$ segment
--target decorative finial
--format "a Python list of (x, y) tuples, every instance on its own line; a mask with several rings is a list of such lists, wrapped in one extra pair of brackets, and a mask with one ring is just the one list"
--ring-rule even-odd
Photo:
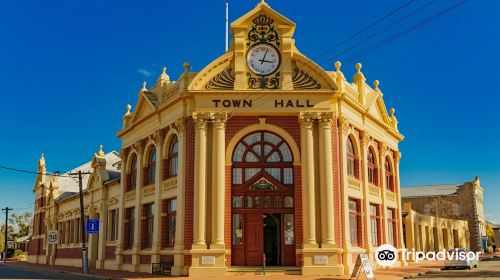
[(395, 113), (395, 109), (394, 108), (390, 108), (390, 111), (391, 117), (394, 117)]
[(355, 66), (355, 67), (357, 71), (357, 73), (361, 73), (362, 64), (361, 63), (357, 63)]
[(188, 63), (187, 61), (183, 63), (184, 71), (184, 72), (188, 72), (190, 66), (189, 61)]
[(337, 72), (339, 72), (342, 64), (341, 63), (340, 61), (336, 61), (334, 65), (336, 69)]
[(140, 91), (140, 92), (144, 92), (147, 91), (146, 85), (147, 85), (146, 81), (144, 81), (142, 85), (142, 87)]
[(160, 76), (158, 77), (157, 82), (162, 83), (166, 82), (167, 83), (171, 82), (170, 81), (170, 77), (167, 75), (166, 71), (166, 67), (163, 67), (162, 70), (162, 72)]
[(44, 154), (42, 153), (39, 159), (38, 164), (39, 171), (43, 171), (43, 169), (44, 169), (46, 165), (45, 161)]
[(99, 145), (99, 150), (98, 155), (100, 156), (104, 156), (103, 147), (103, 145)]
[(374, 80), (373, 83), (374, 86), (376, 91), (380, 90), (379, 89), (379, 81), (378, 80)]
[(132, 105), (128, 104), (126, 106), (126, 111), (125, 116), (127, 116), (131, 114), (130, 109), (131, 111), (131, 106)]

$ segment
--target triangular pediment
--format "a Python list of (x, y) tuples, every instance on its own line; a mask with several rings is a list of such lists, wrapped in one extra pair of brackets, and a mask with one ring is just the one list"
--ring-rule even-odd
[(136, 108), (133, 113), (132, 122), (133, 123), (138, 120), (142, 119), (143, 117), (147, 116), (155, 111), (156, 109), (154, 105), (148, 99), (144, 94), (142, 91), (139, 95), (139, 100), (138, 100)]
[(366, 104), (365, 102), (365, 107), (368, 111), (369, 114), (375, 118), (387, 124), (390, 124), (389, 116), (385, 105), (383, 101), (382, 94), (378, 91), (374, 90), (367, 95)]
[(265, 15), (270, 18), (273, 22), (274, 26), (280, 29), (287, 29), (292, 33), (288, 35), (290, 36), (292, 35), (295, 29), (295, 23), (286, 17), (279, 13), (273, 9), (265, 1), (261, 1), (256, 7), (247, 13), (231, 23), (231, 33), (233, 34), (238, 31), (242, 29), (247, 29), (251, 27), (258, 16)]

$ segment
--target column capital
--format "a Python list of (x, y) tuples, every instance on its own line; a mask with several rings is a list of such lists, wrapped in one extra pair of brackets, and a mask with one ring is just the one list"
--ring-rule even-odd
[(207, 128), (208, 123), (207, 122), (212, 119), (212, 114), (208, 112), (194, 112), (192, 116), (195, 127), (198, 130), (206, 130)]
[(349, 121), (344, 116), (340, 115), (337, 119), (338, 119), (338, 123), (341, 130), (343, 134), (347, 134), (347, 133), (349, 129)]
[(371, 136), (369, 134), (366, 130), (362, 130), (361, 132), (360, 130), (360, 138), (363, 145), (367, 145), (370, 140), (371, 140)]
[(145, 146), (145, 145), (144, 141), (140, 140), (137, 141), (132, 145), (134, 149), (135, 149), (138, 154), (143, 154)]
[(164, 130), (163, 129), (159, 129), (155, 131), (148, 137), (157, 145), (162, 145), (164, 139), (166, 134)]
[(315, 120), (319, 119), (320, 114), (316, 112), (303, 112), (299, 113), (299, 124), (305, 128), (312, 128), (313, 125)]
[(331, 128), (331, 125), (334, 118), (334, 114), (331, 112), (326, 112), (322, 113), (319, 113), (318, 116), (318, 123), (320, 128)]
[(395, 151), (394, 155), (394, 159), (397, 165), (399, 165), (400, 161), (400, 160), (402, 157), (402, 153), (399, 151)]
[(184, 132), (185, 128), (184, 122), (184, 118), (182, 117), (178, 119), (174, 122), (174, 129), (180, 134)]
[(379, 148), (381, 156), (382, 158), (388, 150), (388, 148), (386, 144), (382, 142), (379, 147), (381, 148)]
[(226, 123), (228, 119), (228, 114), (225, 112), (217, 112), (219, 113), (215, 113), (211, 116), (213, 124), (213, 127), (217, 129), (225, 129)]

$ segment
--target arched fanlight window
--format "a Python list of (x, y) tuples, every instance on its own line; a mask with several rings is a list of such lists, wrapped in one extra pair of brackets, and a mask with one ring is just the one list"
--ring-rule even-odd
[(378, 185), (377, 170), (376, 166), (375, 165), (375, 159), (374, 155), (373, 150), (371, 147), (368, 151), (367, 161), (368, 163), (368, 179), (369, 183), (371, 183), (375, 185)]
[(156, 148), (154, 147), (152, 147), (149, 152), (148, 157), (147, 176), (147, 184), (150, 184), (155, 183), (156, 169)]
[(136, 188), (137, 180), (137, 156), (134, 154), (131, 160), (130, 170), (129, 175), (128, 187), (127, 190), (132, 190)]
[(284, 185), (293, 185), (293, 159), (291, 150), (288, 144), (280, 137), (273, 133), (265, 131), (259, 131), (246, 136), (238, 143), (233, 153), (233, 176), (232, 181), (233, 185), (240, 185), (248, 182), (259, 174), (266, 174), (278, 182)]
[(394, 178), (392, 168), (390, 163), (389, 158), (386, 158), (385, 163), (385, 178), (386, 188), (390, 191), (394, 192)]
[(178, 141), (177, 136), (173, 136), (172, 140), (171, 140), (169, 148), (168, 161), (168, 178), (177, 176), (178, 172)]
[(351, 137), (348, 137), (347, 140), (346, 154), (347, 156), (347, 171), (348, 175), (353, 176), (357, 178), (358, 177), (357, 174), (355, 166), (355, 153)]

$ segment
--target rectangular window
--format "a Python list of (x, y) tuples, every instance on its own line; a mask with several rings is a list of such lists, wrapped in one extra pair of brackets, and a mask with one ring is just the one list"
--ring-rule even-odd
[(380, 229), (379, 231), (380, 223), (380, 214), (379, 205), (371, 204), (370, 205), (370, 217), (371, 237), (371, 242), (373, 246), (378, 246), (380, 241)]
[(165, 228), (166, 232), (161, 235), (163, 235), (162, 240), (162, 247), (164, 248), (169, 247), (173, 247), (175, 241), (176, 219), (176, 199), (163, 200), (163, 213), (165, 213), (162, 218), (162, 224), (163, 224), (162, 228)]
[(360, 222), (359, 215), (360, 217), (359, 208), (359, 200), (350, 199), (348, 204), (349, 206), (349, 221), (350, 233), (351, 243), (353, 246), (357, 246), (360, 242), (359, 233)]
[(395, 213), (395, 209), (388, 208), (387, 210), (387, 214), (388, 232), (388, 243), (393, 245), (396, 246), (395, 242), (396, 238), (396, 224)]
[(75, 219), (75, 233), (74, 231), (75, 239), (75, 243), (80, 243), (81, 239), (81, 231), (80, 218), (76, 218), (78, 219)]
[(143, 205), (143, 216), (142, 218), (144, 222), (143, 225), (143, 238), (144, 236), (143, 248), (151, 248), (152, 246), (153, 237), (154, 217), (154, 203), (149, 203), (151, 204), (147, 204)]
[(232, 178), (233, 184), (242, 184), (243, 179), (242, 170), (241, 168), (233, 168), (233, 176)]
[(284, 214), (284, 241), (285, 245), (293, 245), (294, 243), (294, 223), (293, 214)]
[(64, 223), (66, 223), (65, 232), (65, 243), (68, 244), (70, 243), (70, 229), (71, 225), (69, 220)]
[(348, 175), (355, 176), (354, 158), (355, 157), (349, 157), (348, 155), (347, 160), (347, 171)]
[(242, 245), (243, 243), (243, 227), (242, 229), (243, 221), (243, 215), (241, 214), (233, 214), (232, 232), (232, 244), (235, 245)]
[(125, 249), (130, 249), (133, 247), (134, 243), (134, 237), (135, 217), (135, 209), (136, 208), (132, 207), (126, 209), (125, 226), (125, 237), (124, 242), (125, 240)]
[(114, 209), (110, 211), (109, 210), (108, 222), (108, 226), (109, 230), (108, 235), (108, 241), (113, 241), (117, 240), (118, 220), (118, 209)]

